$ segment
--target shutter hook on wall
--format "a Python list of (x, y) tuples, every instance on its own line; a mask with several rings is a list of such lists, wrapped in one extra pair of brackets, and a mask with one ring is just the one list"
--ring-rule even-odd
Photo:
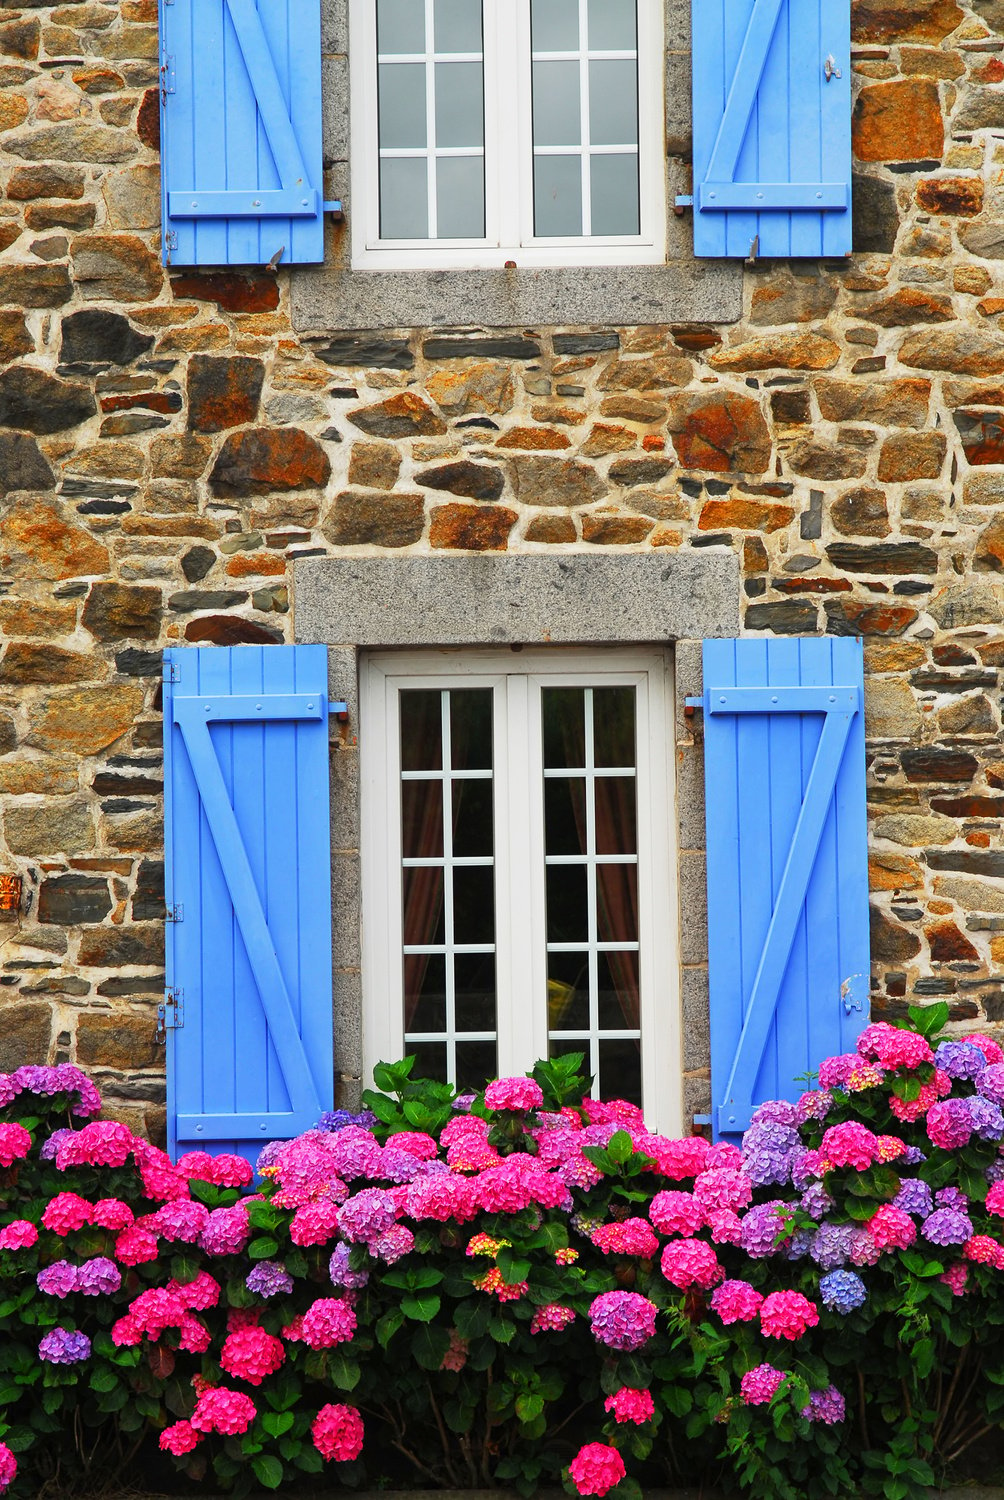
[(829, 54), (826, 59), (824, 65), (824, 74), (828, 83), (834, 78), (842, 79), (842, 71), (836, 65), (836, 61), (833, 55)]

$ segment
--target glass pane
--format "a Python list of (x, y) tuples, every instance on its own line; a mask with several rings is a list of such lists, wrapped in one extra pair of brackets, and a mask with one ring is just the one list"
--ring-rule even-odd
[(443, 868), (409, 868), (403, 870), (404, 941), (406, 945), (439, 945), (445, 942), (443, 886)]
[(482, 52), (482, 0), (434, 0), (434, 19), (435, 51), (440, 52)]
[(637, 866), (619, 864), (615, 865), (596, 865), (597, 891), (597, 933), (599, 941), (638, 942), (637, 877)]
[[(453, 854), (460, 857), (487, 856), (493, 855), (493, 785), (490, 779), (465, 780), (452, 782)], [(458, 873), (456, 878), (463, 879), (463, 875)]]
[(640, 1025), (638, 956), (636, 952), (599, 953), (597, 967), (598, 1007), (598, 1021), (601, 1029), (637, 1029)]
[(405, 1038), (405, 1053), (417, 1057), (411, 1075), (412, 1080), (427, 1079), (447, 1082), (447, 1049), (445, 1043), (411, 1043)]
[(439, 690), (405, 690), (400, 696), (401, 766), (405, 771), (437, 770), (442, 768), (442, 700)]
[(536, 156), (534, 162), (534, 234), (539, 237), (576, 237), (582, 234), (581, 177), (581, 165), (579, 156)]
[(594, 155), (591, 159), (591, 232), (595, 235), (631, 235), (640, 233), (639, 170), (637, 154)]
[(599, 1044), (599, 1057), (600, 1061), (599, 1078), (593, 1092), (604, 1100), (621, 1099), (637, 1105), (641, 1105), (641, 1059), (640, 1042), (636, 1040), (601, 1040)]
[[(594, 145), (636, 145), (638, 141), (637, 67), (633, 60), (603, 60), (589, 62), (589, 104), (590, 142)], [(542, 64), (538, 66), (569, 66), (564, 64)]]
[(472, 944), (493, 943), (495, 934), (494, 891), (494, 873), (492, 867), (473, 867), (454, 871), (454, 941), (458, 944)]
[(495, 958), (493, 954), (457, 954), (454, 965), (455, 991), (455, 1022), (457, 1031), (495, 1032), (496, 1027), (496, 997)]
[(427, 141), (426, 118), (426, 72), (424, 64), (380, 64), (378, 69), (379, 115), (379, 145), (381, 149), (411, 148), (425, 148)]
[(425, 158), (385, 159), (380, 162), (380, 234), (382, 239), (428, 239), (428, 211), (427, 168)]
[(406, 1032), (444, 1032), (446, 1027), (446, 958), (441, 955), (406, 955), (404, 961), (404, 1011)]
[(484, 141), (484, 93), (482, 64), (475, 62), (448, 62), (435, 64), (435, 97), (436, 143), (438, 148), (457, 147), (480, 147)]
[(595, 749), (594, 764), (598, 767), (635, 767), (635, 688), (626, 687), (593, 688), (594, 745)]
[(588, 954), (584, 952), (552, 953), (548, 955), (548, 975), (547, 988), (549, 1032), (584, 1029), (589, 1027), (589, 993)]
[(580, 688), (543, 688), (541, 705), (543, 726), (544, 767), (548, 769), (570, 768), (581, 769), (585, 766), (584, 690)]
[(579, 46), (579, 0), (531, 0), (532, 47), (533, 51), (577, 51)]
[(595, 781), (595, 837), (597, 854), (637, 854), (637, 839), (635, 782), (633, 777), (597, 777)]
[(481, 1040), (480, 1042), (458, 1043), (456, 1048), (457, 1066), (457, 1086), (459, 1090), (481, 1091), (487, 1082), (496, 1078), (498, 1074), (496, 1043)]
[(450, 695), (451, 764), (452, 770), (490, 770), (492, 766), (492, 689), (451, 690)]
[(463, 157), (459, 158), (439, 158), (437, 165), (437, 238), (442, 239), (483, 239), (485, 235), (485, 209), (484, 162), (482, 157)]
[(588, 0), (588, 48), (593, 51), (612, 50), (635, 50), (637, 45), (636, 0)]
[(533, 143), (535, 148), (546, 146), (570, 146), (581, 144), (580, 83), (579, 63), (571, 61), (534, 62), (532, 67), (533, 123)]
[(425, 53), (425, 9), (424, 0), (377, 0), (377, 27), (378, 49), (379, 53)]
[(546, 928), (548, 942), (588, 941), (587, 890), (586, 867), (561, 865), (546, 868), (546, 889), (547, 897)]
[(544, 785), (545, 823), (545, 853), (551, 855), (581, 854), (586, 852), (586, 803), (585, 782), (583, 778), (561, 778), (546, 778)]
[(441, 857), (443, 853), (442, 781), (423, 780), (402, 782), (402, 853), (404, 858), (428, 858)]

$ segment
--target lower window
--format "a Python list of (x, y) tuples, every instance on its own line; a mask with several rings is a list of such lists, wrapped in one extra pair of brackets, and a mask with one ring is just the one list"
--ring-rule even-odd
[(678, 1124), (680, 1066), (676, 891), (672, 856), (671, 669), (665, 653), (650, 650), (508, 651), (438, 651), (372, 655), (364, 660), (361, 687), (364, 1045), (367, 1070), (382, 1058), (416, 1054), (420, 1073), (477, 1089), (490, 1077), (525, 1072), (539, 1056), (582, 1051), (597, 1094), (643, 1103), (650, 1120), (667, 1128)]

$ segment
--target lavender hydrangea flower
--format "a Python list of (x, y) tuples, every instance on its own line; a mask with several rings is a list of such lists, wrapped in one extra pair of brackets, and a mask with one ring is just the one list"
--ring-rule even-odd
[(476, 1093), (466, 1092), (456, 1096), (451, 1105), (452, 1110), (459, 1113), (469, 1113), (472, 1106), (478, 1097)]
[(939, 1208), (925, 1219), (921, 1227), (921, 1232), (930, 1243), (942, 1246), (962, 1244), (973, 1235), (973, 1227), (971, 1221), (966, 1214), (951, 1208)]
[(980, 1095), (999, 1105), (1004, 1105), (1004, 1063), (987, 1065), (976, 1080), (976, 1086)]
[(796, 1124), (803, 1124), (810, 1120), (822, 1121), (828, 1116), (833, 1104), (833, 1096), (829, 1090), (819, 1089), (806, 1091), (800, 1098), (796, 1107)]
[(91, 1351), (91, 1341), (84, 1333), (56, 1327), (44, 1335), (39, 1344), (39, 1356), (42, 1360), (56, 1364), (72, 1364), (81, 1362), (89, 1358)]
[(892, 1201), (892, 1206), (919, 1217), (926, 1217), (932, 1213), (933, 1207), (932, 1193), (929, 1185), (921, 1179), (908, 1179), (902, 1180), (900, 1189)]
[(423, 1162), (411, 1152), (387, 1146), (383, 1149), (380, 1166), (380, 1174), (384, 1180), (397, 1184), (406, 1184), (422, 1174)]
[(77, 1290), (80, 1284), (78, 1267), (65, 1260), (58, 1260), (43, 1268), (36, 1274), (36, 1282), (39, 1290), (46, 1294), (62, 1298)]
[(935, 1193), (934, 1202), (936, 1207), (954, 1209), (964, 1213), (968, 1208), (969, 1200), (966, 1194), (956, 1187), (950, 1186), (939, 1190)]
[(862, 1305), (868, 1296), (865, 1284), (860, 1277), (853, 1272), (845, 1270), (835, 1270), (822, 1277), (819, 1284), (821, 1299), (826, 1307), (846, 1315)]
[(980, 1049), (974, 1045), (963, 1040), (949, 1040), (941, 1043), (936, 1050), (934, 1057), (935, 1066), (941, 1069), (954, 1079), (974, 1081), (983, 1073), (986, 1067), (986, 1058)]
[(368, 1243), (377, 1239), (395, 1222), (397, 1213), (395, 1200), (388, 1191), (377, 1188), (367, 1188), (361, 1190), (345, 1202), (339, 1212), (338, 1221), (339, 1230), (349, 1240)]
[(984, 1174), (988, 1184), (992, 1185), (993, 1183), (1004, 1180), (1004, 1158), (999, 1158), (986, 1168)]
[(812, 1182), (801, 1195), (800, 1205), (802, 1209), (818, 1222), (822, 1219), (826, 1211), (833, 1207), (833, 1200), (821, 1182)]
[(1004, 1113), (998, 1104), (977, 1093), (966, 1101), (975, 1130), (980, 1138), (986, 1140), (999, 1140), (1004, 1133)]
[(64, 1128), (55, 1131), (43, 1144), (39, 1153), (40, 1159), (46, 1161), (54, 1161), (61, 1143), (66, 1139), (74, 1134), (71, 1128)]
[(751, 1125), (743, 1137), (743, 1160), (745, 1173), (756, 1186), (790, 1183), (793, 1162), (803, 1149), (797, 1130), (792, 1126), (780, 1123), (765, 1122)]
[(846, 1410), (844, 1396), (831, 1384), (828, 1388), (811, 1392), (808, 1405), (802, 1409), (800, 1415), (808, 1421), (832, 1425), (845, 1420)]
[(914, 1166), (919, 1165), (927, 1160), (927, 1155), (919, 1148), (910, 1144), (899, 1159), (902, 1166)]
[(823, 1222), (816, 1231), (810, 1251), (811, 1258), (824, 1271), (830, 1271), (845, 1265), (850, 1256), (853, 1242), (853, 1225), (840, 1225)]
[(249, 1272), (245, 1284), (250, 1291), (267, 1299), (275, 1296), (289, 1294), (293, 1289), (294, 1283), (292, 1277), (281, 1263), (266, 1260), (260, 1262)]
[(99, 1296), (108, 1295), (120, 1289), (122, 1279), (121, 1271), (114, 1261), (107, 1257), (99, 1256), (88, 1260), (79, 1267), (79, 1289), (85, 1296)]
[(335, 1246), (329, 1261), (329, 1273), (332, 1283), (336, 1286), (348, 1289), (356, 1289), (364, 1287), (369, 1279), (369, 1273), (366, 1269), (354, 1270), (350, 1267), (351, 1246), (344, 1241)]
[(741, 1244), (746, 1253), (755, 1258), (767, 1257), (779, 1251), (788, 1235), (786, 1217), (791, 1207), (782, 1200), (773, 1200), (750, 1208), (741, 1220)]
[(797, 1107), (786, 1100), (774, 1100), (764, 1102), (755, 1108), (751, 1116), (751, 1129), (763, 1124), (774, 1124), (786, 1126), (794, 1126), (797, 1122)]
[(371, 1111), (365, 1110), (357, 1113), (347, 1110), (339, 1109), (324, 1112), (319, 1119), (316, 1129), (327, 1132), (335, 1132), (349, 1126), (360, 1126), (367, 1129), (371, 1128), (376, 1122), (376, 1117)]
[(783, 1248), (785, 1258), (789, 1261), (794, 1261), (802, 1258), (808, 1254), (814, 1238), (814, 1232), (808, 1229), (797, 1229)]

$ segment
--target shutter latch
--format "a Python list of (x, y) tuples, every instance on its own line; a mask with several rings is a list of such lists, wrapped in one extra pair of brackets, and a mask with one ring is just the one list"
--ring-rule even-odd
[(830, 53), (826, 59), (824, 65), (824, 74), (828, 83), (834, 78), (842, 79), (842, 71), (837, 67), (835, 57)]
[(157, 1021), (156, 1040), (159, 1045), (165, 1045), (167, 1029), (180, 1029), (184, 1024), (184, 991), (179, 988), (170, 988), (165, 991), (165, 1000), (157, 1009)]
[(166, 52), (161, 55), (160, 75), (161, 83), (162, 102), (166, 102), (167, 95), (176, 93), (176, 79), (175, 56)]
[(845, 1013), (848, 1017), (855, 1011), (863, 1014), (863, 1004), (860, 994), (856, 993), (859, 987), (859, 982), (864, 981), (864, 976), (859, 974), (850, 976), (841, 983), (840, 993)]

